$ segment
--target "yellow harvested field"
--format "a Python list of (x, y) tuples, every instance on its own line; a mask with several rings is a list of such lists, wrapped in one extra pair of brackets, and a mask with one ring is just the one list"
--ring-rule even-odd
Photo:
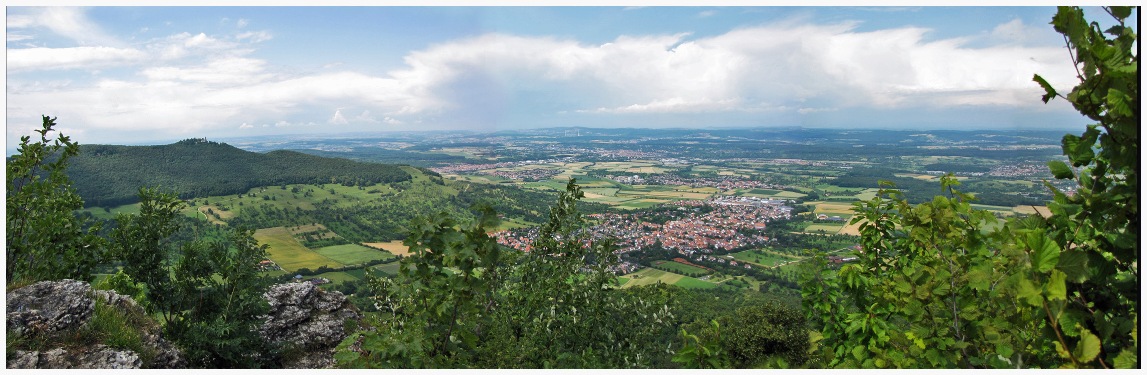
[(1030, 215), (1039, 213), (1038, 214), (1046, 218), (1051, 216), (1050, 210), (1045, 206), (1017, 206), (1013, 208), (1013, 212), (1020, 214)]
[(849, 224), (845, 226), (839, 230), (838, 234), (858, 236), (860, 235), (860, 226), (864, 223), (868, 221), (862, 220), (854, 224)]
[(384, 242), (362, 243), (362, 245), (378, 249), (381, 249), (391, 253), (391, 254), (398, 255), (406, 256), (410, 254), (409, 248), (403, 244), (401, 240), (393, 240), (395, 241)]
[(852, 214), (853, 207), (850, 203), (830, 202), (822, 202), (815, 205), (814, 213), (824, 213), (828, 214), (832, 213), (843, 214)]

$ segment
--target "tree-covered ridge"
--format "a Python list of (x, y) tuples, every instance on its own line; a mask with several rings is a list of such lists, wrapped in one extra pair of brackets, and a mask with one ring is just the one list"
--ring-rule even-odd
[(69, 160), (68, 176), (74, 181), (74, 187), (87, 206), (112, 206), (137, 202), (136, 193), (140, 187), (156, 187), (175, 192), (182, 198), (199, 197), (242, 193), (257, 186), (304, 183), (337, 183), (345, 185), (369, 185), (410, 180), (411, 176), (398, 166), (321, 157), (290, 151), (274, 151), (263, 154), (245, 151), (226, 144), (197, 139), (188, 139), (170, 145), (148, 146), (88, 145), (79, 146), (79, 154)]

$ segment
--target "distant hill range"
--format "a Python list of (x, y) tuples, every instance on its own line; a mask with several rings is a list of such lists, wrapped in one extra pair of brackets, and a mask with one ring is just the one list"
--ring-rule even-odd
[(362, 162), (304, 154), (292, 151), (248, 152), (226, 144), (199, 139), (186, 139), (170, 145), (147, 146), (81, 145), (79, 155), (69, 162), (68, 173), (78, 193), (85, 201), (85, 206), (114, 206), (138, 202), (137, 192), (140, 187), (159, 187), (166, 191), (175, 192), (182, 198), (243, 193), (254, 187), (274, 185), (306, 183), (337, 183), (350, 186), (406, 181), (411, 179), (410, 174), (395, 165)]

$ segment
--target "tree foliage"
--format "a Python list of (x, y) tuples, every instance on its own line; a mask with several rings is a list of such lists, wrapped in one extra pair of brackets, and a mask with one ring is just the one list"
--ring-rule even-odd
[(497, 214), (488, 207), (478, 207), (478, 220), (459, 222), (446, 214), (415, 220), (404, 243), (411, 248), (412, 255), (402, 260), (398, 274), (394, 279), (370, 279), (369, 284), (376, 294), (376, 304), (384, 314), (369, 329), (350, 336), (335, 354), (341, 365), (351, 367), (426, 368), (465, 368), (636, 367), (647, 366), (656, 347), (649, 341), (670, 323), (666, 294), (658, 287), (635, 291), (617, 291), (615, 277), (607, 270), (618, 261), (609, 241), (592, 243), (580, 229), (585, 220), (577, 210), (576, 201), (584, 196), (572, 179), (550, 212), (550, 219), (530, 252), (522, 255), (503, 250), (486, 232), (497, 224)]
[(1046, 183), (1054, 195), (1049, 219), (1037, 216), (1009, 220), (1001, 226), (989, 212), (970, 208), (971, 196), (955, 189), (960, 184), (948, 175), (940, 183), (947, 194), (913, 206), (895, 190), (882, 190), (877, 198), (856, 204), (853, 224), (861, 223), (862, 250), (852, 255), (857, 259), (833, 272), (819, 259), (805, 277), (802, 292), (807, 315), (821, 337), (820, 346), (827, 365), (839, 367), (1138, 367), (1139, 225), (1138, 197), (1138, 128), (1139, 122), (1138, 59), (1133, 50), (1137, 37), (1124, 23), (1132, 9), (1125, 7), (1105, 8), (1118, 24), (1102, 32), (1096, 22), (1088, 23), (1079, 8), (1061, 7), (1052, 22), (1071, 48), (1081, 83), (1064, 97), (1037, 75), (1035, 79), (1047, 92), (1043, 100), (1065, 97), (1085, 116), (1097, 121), (1080, 136), (1065, 135), (1062, 144), (1071, 166), (1056, 160), (1048, 164), (1055, 178), (1075, 180), (1077, 186), (1070, 195)]
[(93, 268), (103, 260), (104, 241), (95, 235), (100, 229), (98, 225), (91, 226), (76, 216), (75, 211), (83, 207), (83, 203), (65, 172), (69, 162), (78, 152), (78, 145), (62, 133), (54, 139), (48, 138), (55, 125), (55, 119), (44, 115), (42, 128), (37, 130), (41, 140), (32, 143), (30, 136), (22, 136), (17, 154), (7, 160), (6, 173), (6, 282), (10, 284), (14, 281), (28, 282), (69, 278), (90, 281)]
[(268, 279), (260, 274), (256, 265), (266, 257), (265, 245), (261, 246), (253, 239), (253, 230), (232, 229), (227, 238), (210, 241), (200, 238), (177, 242), (172, 237), (179, 229), (179, 211), (184, 205), (174, 194), (161, 192), (157, 189), (143, 188), (139, 192), (140, 213), (117, 215), (117, 225), (111, 232), (113, 254), (123, 265), (119, 290), (131, 291), (137, 285), (143, 289), (141, 304), (151, 313), (162, 317), (166, 336), (181, 347), (191, 366), (207, 368), (252, 368), (270, 364), (274, 355), (258, 335), (258, 328), (269, 307), (262, 295), (269, 283)]
[(1134, 9), (1130, 7), (1109, 7), (1104, 9), (1117, 24), (1103, 31), (1097, 22), (1088, 22), (1080, 8), (1061, 7), (1051, 22), (1055, 30), (1061, 33), (1071, 51), (1080, 82), (1064, 97), (1037, 74), (1033, 79), (1046, 90), (1045, 102), (1057, 97), (1067, 99), (1081, 114), (1098, 123), (1089, 125), (1081, 135), (1066, 134), (1061, 143), (1071, 166), (1054, 160), (1048, 164), (1056, 178), (1075, 181), (1075, 191), (1065, 193), (1048, 184), (1055, 200), (1047, 205), (1053, 214), (1047, 221), (1049, 241), (1062, 250), (1057, 259), (1042, 259), (1062, 269), (1064, 275), (1052, 274), (1047, 276), (1054, 284), (1054, 294), (1044, 302), (1049, 324), (1056, 330), (1056, 351), (1069, 367), (1139, 367), (1138, 318), (1140, 279), (1138, 270), (1140, 217), (1139, 208), (1139, 128), (1140, 124), (1139, 60), (1135, 50), (1139, 36), (1125, 22)]

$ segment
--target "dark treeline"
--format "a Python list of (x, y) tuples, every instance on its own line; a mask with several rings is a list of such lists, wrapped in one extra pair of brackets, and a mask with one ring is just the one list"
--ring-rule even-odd
[(200, 197), (241, 193), (258, 186), (303, 183), (335, 183), (361, 186), (410, 180), (409, 174), (397, 166), (320, 157), (291, 151), (275, 151), (264, 154), (245, 151), (226, 144), (197, 139), (187, 139), (171, 145), (150, 146), (85, 145), (80, 147), (80, 154), (71, 160), (67, 173), (87, 206), (113, 206), (137, 202), (136, 191), (140, 186), (158, 186), (165, 190), (176, 192), (180, 198)]

